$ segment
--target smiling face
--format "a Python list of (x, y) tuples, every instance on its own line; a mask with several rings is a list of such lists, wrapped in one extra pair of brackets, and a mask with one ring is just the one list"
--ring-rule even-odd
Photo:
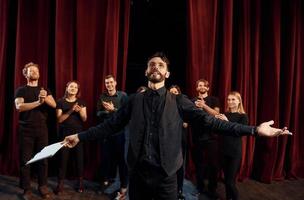
[(167, 78), (169, 77), (170, 73), (168, 72), (168, 68), (167, 63), (163, 61), (160, 57), (153, 57), (148, 61), (148, 65), (145, 74), (149, 81), (153, 83), (158, 83), (163, 81)]
[(209, 89), (209, 88), (205, 82), (201, 81), (200, 80), (197, 84), (196, 91), (201, 94), (203, 94), (208, 93)]
[(230, 110), (237, 110), (239, 109), (240, 101), (236, 95), (229, 94), (227, 98), (227, 103), (229, 111)]
[(76, 82), (72, 82), (68, 84), (66, 88), (66, 93), (69, 95), (74, 95), (76, 96), (78, 94), (79, 88), (77, 83)]
[(112, 77), (105, 79), (105, 86), (108, 92), (111, 91), (116, 90), (116, 88), (117, 82), (113, 79), (115, 78)]

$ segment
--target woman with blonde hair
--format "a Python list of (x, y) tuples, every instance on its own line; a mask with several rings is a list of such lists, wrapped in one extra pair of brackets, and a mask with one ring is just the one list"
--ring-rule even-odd
[[(231, 137), (222, 135), (222, 144), (221, 153), (222, 167), (224, 174), (224, 181), (226, 193), (226, 200), (239, 200), (238, 191), (236, 185), (236, 176), (239, 169), (240, 164), (242, 155), (242, 137)], [(244, 110), (241, 96), (239, 92), (233, 91), (228, 94), (227, 99), (227, 105), (225, 114), (220, 114), (216, 116), (216, 117), (221, 119), (246, 125), (248, 124), (248, 117)]]

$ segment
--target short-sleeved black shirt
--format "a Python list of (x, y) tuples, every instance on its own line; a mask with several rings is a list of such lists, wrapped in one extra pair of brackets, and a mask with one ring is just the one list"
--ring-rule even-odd
[[(59, 125), (60, 127), (73, 128), (82, 128), (82, 121), (79, 113), (77, 112), (72, 112), (69, 117), (61, 123)], [(75, 100), (77, 101), (72, 102), (68, 102), (65, 98), (62, 98), (57, 101), (57, 105), (56, 109), (61, 109), (63, 113), (63, 114), (69, 111), (73, 106), (76, 102), (77, 102), (79, 106), (86, 107), (86, 105), (84, 101), (80, 99)]]
[[(195, 122), (191, 123), (192, 131), (192, 137), (193, 143), (205, 142), (214, 138), (214, 135), (209, 127), (207, 127), (200, 123), (196, 123)], [(204, 100), (206, 105), (213, 109), (216, 107), (220, 107), (218, 98), (213, 96), (208, 96), (203, 99)], [(197, 97), (191, 100), (194, 102), (199, 98)]]
[[(19, 119), (20, 126), (21, 125), (23, 125), (38, 126), (44, 123), (46, 124), (46, 120), (47, 120), (49, 106), (44, 103), (44, 104), (41, 105), (31, 110), (20, 112)], [(15, 93), (15, 98), (20, 98), (21, 96), (24, 100), (24, 103), (31, 103), (36, 101), (40, 98), (38, 98), (40, 91), (42, 87), (40, 86), (36, 86), (34, 87), (26, 85), (18, 88), (17, 89)], [(46, 88), (47, 94), (47, 95), (51, 95), (51, 92), (47, 89)]]

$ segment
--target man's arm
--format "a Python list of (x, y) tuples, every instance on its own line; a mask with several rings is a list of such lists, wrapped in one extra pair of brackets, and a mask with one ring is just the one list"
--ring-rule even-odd
[(271, 127), (274, 121), (265, 122), (258, 126), (257, 127), (253, 126), (249, 126), (222, 120), (216, 118), (210, 115), (206, 112), (197, 108), (186, 96), (180, 95), (177, 99), (178, 104), (180, 108), (184, 114), (186, 120), (192, 121), (196, 121), (210, 127), (214, 130), (220, 131), (220, 133), (229, 135), (233, 136), (237, 136), (250, 135), (255, 136), (257, 135), (270, 137), (287, 134), (291, 134), (286, 127), (279, 129)]
[(202, 109), (206, 111), (208, 113), (214, 116), (219, 114), (219, 109), (220, 111), (219, 107), (216, 107), (212, 108), (207, 105), (204, 100), (200, 99), (198, 99), (194, 102), (197, 107)]
[(131, 103), (129, 100), (128, 103), (121, 107), (118, 111), (114, 113), (112, 117), (99, 124), (96, 126), (92, 127), (85, 131), (69, 136), (66, 137), (62, 143), (66, 146), (71, 148), (75, 146), (79, 141), (92, 140), (102, 139), (112, 134), (114, 134), (123, 129), (127, 124), (130, 118), (131, 112)]
[(15, 106), (18, 112), (22, 112), (31, 110), (41, 105), (41, 104), (44, 103), (39, 100), (32, 102), (28, 103), (24, 103), (24, 98), (20, 97), (17, 97), (15, 100)]
[(219, 107), (216, 107), (212, 108), (208, 106), (208, 105), (204, 103), (202, 107), (202, 109), (203, 109), (208, 113), (214, 116), (218, 114), (219, 114), (219, 109), (220, 111)]

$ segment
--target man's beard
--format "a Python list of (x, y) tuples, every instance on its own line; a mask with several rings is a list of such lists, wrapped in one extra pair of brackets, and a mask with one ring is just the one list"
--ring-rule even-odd
[(203, 95), (204, 94), (205, 94), (209, 91), (205, 89), (206, 90), (201, 89), (203, 90), (198, 90), (198, 93)]
[(152, 71), (148, 73), (147, 76), (148, 80), (153, 83), (157, 83), (161, 82), (165, 80), (165, 75), (162, 75), (160, 72), (156, 71)]
[(31, 81), (37, 81), (39, 79), (39, 75), (35, 75), (37, 76), (30, 76), (29, 79)]

